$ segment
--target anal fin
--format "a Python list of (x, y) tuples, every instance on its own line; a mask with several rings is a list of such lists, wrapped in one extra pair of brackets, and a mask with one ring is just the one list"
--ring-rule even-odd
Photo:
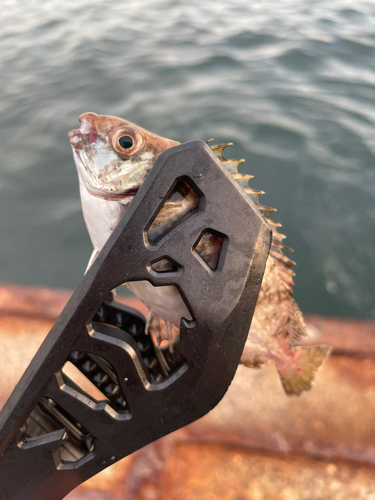
[(330, 351), (330, 346), (324, 345), (307, 347), (301, 346), (295, 347), (295, 353), (294, 360), (289, 364), (281, 368), (277, 367), (286, 394), (299, 396), (303, 391), (307, 391), (311, 388), (315, 374), (321, 366)]

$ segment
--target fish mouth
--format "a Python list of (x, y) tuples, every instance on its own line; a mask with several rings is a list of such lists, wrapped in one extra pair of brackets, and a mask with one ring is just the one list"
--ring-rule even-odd
[(80, 129), (74, 129), (68, 132), (68, 138), (71, 143), (71, 140), (78, 136), (82, 135)]
[(94, 113), (85, 113), (79, 117), (80, 127), (69, 132), (68, 133), (68, 138), (70, 142), (73, 147), (78, 145), (78, 144), (84, 137), (88, 139), (91, 143), (95, 142), (98, 130), (95, 124), (95, 118), (99, 116)]
[(75, 129), (68, 132), (68, 138), (71, 145), (73, 140), (74, 143), (74, 139), (75, 139), (78, 137), (82, 138), (82, 133), (79, 128), (75, 128)]
[[(76, 150), (80, 148), (80, 145), (82, 148), (82, 141), (84, 137), (89, 138), (90, 134), (84, 134), (80, 129), (75, 129), (68, 132), (68, 138), (70, 143), (72, 147)], [(91, 134), (91, 135), (95, 135), (93, 134)]]
[[(109, 200), (118, 200), (133, 197), (139, 191), (140, 185), (133, 186), (128, 189), (124, 191), (114, 191), (107, 189), (102, 185), (96, 185), (96, 180), (92, 172), (80, 151), (76, 149), (72, 144), (74, 157), (77, 165), (79, 174), (86, 187), (87, 191), (92, 195), (98, 198)], [(84, 168), (84, 173), (79, 166)]]
[(75, 129), (68, 132), (68, 138), (71, 145), (74, 149), (79, 149), (85, 144), (83, 143), (90, 144), (88, 143), (94, 144), (98, 136), (97, 130), (92, 129), (89, 131), (83, 131), (80, 129)]

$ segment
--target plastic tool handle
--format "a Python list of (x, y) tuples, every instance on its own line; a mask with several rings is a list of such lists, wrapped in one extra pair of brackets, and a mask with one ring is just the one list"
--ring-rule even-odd
[[(59, 500), (78, 485), (114, 462), (157, 439), (203, 416), (221, 400), (233, 378), (245, 343), (262, 280), (271, 240), (271, 230), (258, 210), (203, 142), (195, 141), (171, 149), (162, 154), (95, 262), (76, 290), (34, 358), (0, 414), (0, 498), (11, 500)], [(124, 282), (146, 280), (155, 286), (172, 285), (177, 287), (192, 316), (192, 321), (182, 320), (180, 330), (179, 360), (169, 375), (159, 380), (152, 376), (152, 367), (136, 335), (142, 335), (143, 319), (130, 311), (127, 318), (115, 326), (110, 317), (117, 305), (102, 304), (110, 291)], [(148, 228), (176, 184), (184, 180), (199, 197), (199, 208), (154, 244), (148, 240)], [(109, 395), (105, 401), (95, 401), (61, 371), (67, 360), (73, 362), (93, 381), (103, 382)], [(221, 235), (223, 243), (216, 270), (210, 269), (193, 249), (206, 230)], [(163, 258), (178, 263), (179, 271), (157, 273), (151, 270), (151, 263)]]

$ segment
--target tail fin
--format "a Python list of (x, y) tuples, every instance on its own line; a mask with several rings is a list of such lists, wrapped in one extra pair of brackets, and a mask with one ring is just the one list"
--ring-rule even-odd
[(330, 347), (326, 345), (319, 345), (321, 346), (303, 347), (294, 347), (296, 356), (293, 362), (286, 367), (278, 370), (286, 394), (299, 396), (304, 391), (308, 391), (311, 387), (315, 374), (321, 366), (330, 351)]

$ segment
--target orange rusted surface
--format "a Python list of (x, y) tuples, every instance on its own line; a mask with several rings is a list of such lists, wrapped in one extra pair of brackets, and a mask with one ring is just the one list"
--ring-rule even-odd
[[(50, 319), (56, 320), (72, 294), (72, 291), (61, 289), (50, 289), (38, 287), (26, 287), (12, 284), (0, 285), (0, 315), (12, 315)], [(119, 296), (115, 299), (138, 309), (143, 313), (147, 313), (147, 309), (139, 300), (129, 297)]]
[(375, 322), (366, 320), (334, 318), (330, 317), (324, 317), (316, 315), (307, 315), (306, 319), (312, 332), (316, 335), (316, 341), (320, 343), (323, 342), (329, 344), (335, 348), (336, 353), (341, 352), (348, 355), (351, 352), (359, 354), (364, 353), (367, 355), (375, 355)]
[(161, 498), (167, 500), (189, 500), (194, 498), (204, 500), (220, 499), (225, 500), (261, 500), (278, 499), (282, 500), (319, 499), (342, 500), (344, 490), (346, 497), (357, 500), (367, 499), (374, 486), (374, 471), (371, 467), (362, 465), (354, 469), (352, 465), (341, 461), (325, 462), (290, 455), (286, 458), (279, 455), (250, 451), (244, 447), (226, 446), (215, 444), (178, 444), (172, 458), (165, 465), (165, 480), (162, 490)]
[[(297, 398), (285, 396), (273, 364), (256, 371), (239, 366), (235, 379), (221, 403), (208, 415), (199, 421), (160, 440), (115, 464), (84, 484), (65, 498), (69, 500), (167, 500), (184, 499), (213, 500), (219, 499), (230, 500), (375, 500), (375, 438), (373, 422), (375, 411), (375, 322), (309, 316), (307, 321), (318, 342), (327, 342), (334, 346), (333, 353), (318, 375), (313, 389)], [(70, 291), (29, 288), (12, 285), (0, 285), (0, 405), (1, 407), (70, 296)], [(117, 298), (133, 306), (137, 305), (135, 299)]]

